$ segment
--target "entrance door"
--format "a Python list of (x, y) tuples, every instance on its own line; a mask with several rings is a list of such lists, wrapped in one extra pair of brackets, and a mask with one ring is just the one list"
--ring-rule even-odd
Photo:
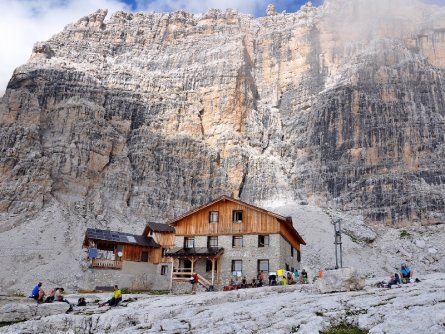
[(191, 266), (191, 261), (186, 259), (181, 259), (180, 262), (180, 271), (187, 272), (191, 272), (192, 264)]

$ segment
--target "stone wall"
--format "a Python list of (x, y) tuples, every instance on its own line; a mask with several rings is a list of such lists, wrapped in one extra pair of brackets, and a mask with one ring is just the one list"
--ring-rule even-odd
[(292, 268), (296, 269), (300, 269), (300, 263), (297, 258), (297, 251), (294, 247), (292, 254), (291, 248), (293, 248), (290, 243), (283, 238), (280, 238), (280, 260), (279, 262), (281, 266), (281, 269), (286, 269), (285, 264), (288, 264), (290, 271)]
[(166, 275), (161, 275), (161, 265), (155, 265), (150, 263), (127, 261), (123, 261), (122, 270), (102, 269), (90, 268), (85, 271), (81, 280), (82, 282), (79, 287), (81, 289), (92, 290), (97, 286), (114, 286), (116, 283), (120, 288), (124, 288), (138, 290), (169, 290), (171, 287), (170, 281), (171, 269), (171, 264), (162, 264), (169, 266)]
[[(249, 282), (258, 275), (258, 260), (269, 260), (269, 271), (275, 271), (278, 269), (285, 269), (286, 262), (292, 267), (299, 268), (296, 250), (294, 252), (294, 257), (290, 257), (290, 244), (278, 234), (270, 234), (269, 246), (263, 247), (258, 247), (258, 235), (243, 235), (243, 247), (237, 248), (232, 247), (232, 235), (218, 236), (218, 247), (224, 248), (224, 253), (219, 260), (220, 270), (220, 285), (227, 285), (232, 276), (232, 260), (242, 260), (242, 275), (245, 275)], [(206, 259), (200, 259), (196, 261), (195, 270), (210, 281), (211, 279), (211, 272), (206, 272)], [(195, 247), (207, 247), (207, 236), (195, 236)], [(176, 237), (176, 247), (183, 247), (183, 237)]]

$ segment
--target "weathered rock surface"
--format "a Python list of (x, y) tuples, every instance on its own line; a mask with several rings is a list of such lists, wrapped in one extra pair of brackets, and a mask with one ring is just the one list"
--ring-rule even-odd
[(118, 12), (106, 20), (106, 10), (100, 10), (67, 27), (48, 41), (36, 44), (29, 62), (15, 71), (0, 105), (0, 212), (13, 215), (40, 210), (50, 197), (82, 208), (85, 215), (92, 218), (118, 215), (127, 221), (136, 218), (165, 220), (221, 194), (233, 195), (252, 202), (284, 199), (295, 199), (321, 206), (335, 204), (336, 208), (362, 214), (366, 222), (408, 225), (418, 220), (424, 224), (442, 223), (444, 219), (445, 53), (445, 9), (414, 1), (373, 1), (371, 16), (368, 1), (327, 0), (322, 7), (304, 6), (296, 14), (270, 13), (269, 17), (255, 18), (232, 11), (212, 10), (202, 15), (193, 15), (181, 11), (167, 14)]
[(40, 318), (58, 314), (63, 314), (69, 309), (69, 305), (67, 303), (61, 302), (38, 304), (35, 302), (24, 303), (24, 302), (19, 303), (17, 302), (11, 302), (0, 306), (0, 322), (17, 322), (24, 321), (32, 319), (40, 319)]
[(362, 290), (365, 285), (365, 279), (359, 275), (357, 271), (353, 268), (338, 268), (340, 269), (329, 270), (323, 271), (323, 276), (316, 281), (316, 288), (322, 293), (338, 292), (342, 292)]
[(429, 333), (443, 333), (445, 322), (445, 294), (443, 287), (444, 273), (421, 276), (422, 282), (418, 284), (407, 284), (398, 289), (380, 289), (367, 285), (363, 291), (327, 294), (320, 294), (312, 289), (310, 285), (297, 285), (259, 288), (225, 292), (201, 293), (194, 295), (172, 296), (152, 296), (146, 300), (131, 303), (126, 307), (113, 308), (102, 314), (77, 314), (57, 315), (0, 328), (2, 333), (181, 333), (229, 333), (290, 333), (295, 332), (307, 334), (319, 333), (341, 323), (351, 324), (374, 333), (400, 333), (401, 327), (406, 334)]

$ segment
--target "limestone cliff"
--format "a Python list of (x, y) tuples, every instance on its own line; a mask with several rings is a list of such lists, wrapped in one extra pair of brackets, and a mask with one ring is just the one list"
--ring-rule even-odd
[(8, 216), (38, 211), (52, 198), (76, 208), (85, 216), (96, 218), (118, 215), (132, 219), (151, 219), (163, 221), (222, 194), (231, 195), (253, 203), (289, 199), (363, 214), (367, 221), (398, 225), (442, 223), (445, 218), (445, 75), (445, 9), (414, 1), (373, 1), (370, 9), (368, 1), (326, 0), (323, 6), (304, 5), (299, 12), (276, 14), (272, 9), (267, 17), (257, 18), (231, 11), (211, 10), (203, 15), (192, 15), (181, 11), (173, 13), (116, 13), (106, 20), (107, 11), (100, 10), (70, 25), (46, 42), (37, 43), (27, 64), (16, 69), (0, 105), (0, 212)]

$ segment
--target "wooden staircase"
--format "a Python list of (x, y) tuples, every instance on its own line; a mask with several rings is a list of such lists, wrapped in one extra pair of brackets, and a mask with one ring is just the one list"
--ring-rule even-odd
[[(189, 282), (192, 278), (192, 272), (190, 271), (174, 271), (172, 274), (172, 281), (175, 282)], [(197, 274), (198, 276), (198, 284), (202, 286), (208, 291), (209, 291), (211, 286), (212, 286), (211, 282), (209, 281), (199, 274)]]

